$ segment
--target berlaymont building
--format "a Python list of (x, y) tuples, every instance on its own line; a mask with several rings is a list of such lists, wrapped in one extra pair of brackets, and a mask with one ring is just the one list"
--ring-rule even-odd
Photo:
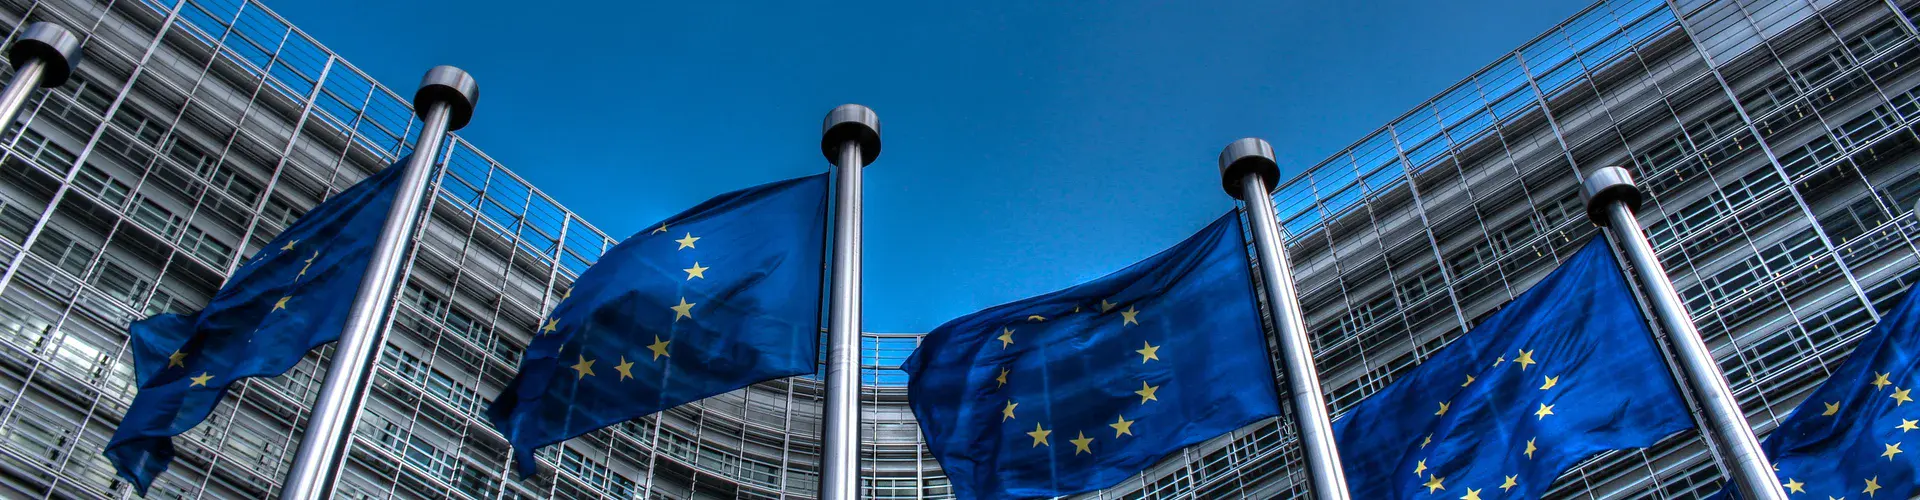
[[(1920, 227), (1910, 209), (1920, 200), (1920, 49), (1914, 0), (1612, 0), (1595, 4), (1281, 186), (1277, 197), (1324, 383), (1336, 416), (1389, 383), (1543, 276), (1596, 231), (1584, 216), (1576, 182), (1581, 172), (1616, 164), (1635, 171), (1650, 199), (1640, 218), (1756, 429), (1765, 434), (1838, 364), (1896, 296), (1920, 278)], [(403, 96), (373, 80), (254, 0), (0, 0), (0, 29), (10, 41), (28, 21), (54, 21), (84, 37), (86, 60), (66, 85), (36, 94), (0, 141), (0, 422), (0, 498), (125, 498), (132, 494), (100, 453), (135, 392), (125, 326), (147, 314), (198, 309), (242, 260), (321, 200), (398, 158), (420, 127)], [(590, 434), (543, 453), (547, 473), (525, 482), (507, 475), (507, 446), (479, 414), (510, 377), (537, 321), (584, 268), (622, 235), (603, 234), (467, 142), (454, 138), (432, 189), (429, 220), (420, 234), (338, 490), (342, 498), (812, 498), (816, 490), (823, 384), (809, 377), (767, 383)], [(305, 424), (327, 353), (323, 348), (285, 376), (240, 383), (208, 422), (177, 439), (182, 457), (154, 485), (153, 498), (261, 498), (276, 494)], [(1096, 498), (1286, 498), (1305, 489), (1290, 423), (1269, 420), (1188, 450)], [(917, 342), (913, 334), (866, 334), (862, 439), (864, 497), (875, 499), (949, 499), (953, 490), (919, 440), (898, 364)], [(1714, 493), (1722, 478), (1695, 434), (1686, 432), (1651, 448), (1600, 456), (1561, 477), (1552, 498), (1695, 499)]]

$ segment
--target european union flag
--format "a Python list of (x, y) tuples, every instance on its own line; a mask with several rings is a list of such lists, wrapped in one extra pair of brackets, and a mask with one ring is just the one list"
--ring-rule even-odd
[(539, 472), (534, 450), (617, 423), (771, 379), (813, 373), (816, 369), (826, 224), (827, 176), (823, 174), (767, 184), (718, 196), (623, 241), (587, 269), (536, 332), (516, 376), (487, 411), (491, 423), (513, 445), (516, 468), (524, 478)]
[(131, 324), (130, 345), (140, 389), (104, 452), (120, 474), (144, 495), (154, 478), (167, 468), (175, 452), (170, 438), (196, 426), (211, 413), (230, 385), (242, 378), (280, 375), (295, 365), (313, 348), (338, 339), (398, 189), (406, 161), (400, 161), (322, 203), (292, 225), (235, 272), (204, 309), (190, 315), (162, 314)]
[(1178, 245), (1116, 273), (1069, 289), (995, 307), (950, 321), (927, 334), (902, 368), (909, 374), (910, 401), (928, 444), (961, 498), (1016, 498), (1064, 495), (1112, 486), (1147, 468), (1169, 453), (1279, 413), (1274, 377), (1254, 295), (1240, 218), (1232, 212)]
[[(1875, 497), (1886, 493), (1891, 498), (1908, 498), (1919, 492), (1920, 464), (1910, 451), (1920, 448), (1920, 435), (1909, 434), (1920, 429), (1920, 404), (1910, 410), (1903, 405), (1914, 401), (1913, 389), (1920, 385), (1920, 295), (1909, 291), (1896, 307), (1882, 318), (1872, 332), (1862, 338), (1846, 362), (1767, 437), (1762, 449), (1777, 466), (1776, 473), (1789, 495), (1806, 494), (1815, 498)], [(1732, 488), (1725, 489), (1723, 495), (1739, 498)], [(1915, 439), (1915, 445), (1906, 445), (1904, 439)]]
[(1597, 237), (1540, 282), (1387, 388), (1361, 402), (1334, 426), (1343, 464), (1353, 498), (1427, 498), (1444, 490), (1455, 498), (1539, 498), (1562, 472), (1583, 459), (1606, 450), (1644, 447), (1693, 425), (1687, 407), (1605, 241)]

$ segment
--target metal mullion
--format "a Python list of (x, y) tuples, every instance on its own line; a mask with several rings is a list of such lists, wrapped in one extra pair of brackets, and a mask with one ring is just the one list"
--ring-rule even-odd
[[(417, 261), (419, 252), (425, 245), (421, 238), (431, 225), (434, 217), (430, 210), (432, 205), (437, 202), (442, 179), (451, 168), (445, 167), (450, 161), (453, 147), (448, 147), (443, 160), (438, 163), (443, 166), (434, 178), (428, 194), (423, 199), (429, 209), (423, 216), (427, 217), (411, 240), (413, 249), (409, 258), (406, 271), (400, 275), (405, 277), (396, 293), (402, 293), (407, 281), (411, 281), (413, 277), (413, 264)], [(459, 270), (449, 281), (448, 293), (449, 311), (458, 301), (461, 283), (464, 278), (468, 253), (474, 244), (473, 232), (474, 228), (470, 223), (467, 233), (455, 262), (455, 269)], [(481, 349), (480, 356), (484, 361), (470, 377), (477, 393), (481, 386), (481, 380), (491, 358), (491, 353), (482, 346), (474, 346)], [(488, 327), (496, 329), (500, 319), (499, 299), (495, 299), (488, 321)], [(464, 451), (472, 422), (460, 428), (456, 449)], [(440, 346), (445, 344), (446, 333), (436, 336), (435, 357), (437, 359)], [(397, 317), (389, 314), (387, 330), (391, 329), (390, 323)], [(463, 336), (458, 340), (464, 344), (472, 344)], [(444, 332), (450, 328), (443, 324), (440, 329)], [(511, 269), (511, 260), (504, 267)], [(471, 420), (470, 416), (463, 415), (466, 419)]]
[[(1467, 196), (1467, 201), (1465, 209), (1473, 212), (1474, 224), (1480, 228), (1480, 239), (1491, 247), (1493, 231), (1487, 224), (1486, 218), (1480, 209), (1480, 197), (1473, 188), (1473, 183), (1469, 180), (1460, 166), (1456, 156), (1456, 169), (1460, 171), (1462, 189)], [(1505, 159), (1505, 166), (1516, 174), (1516, 184), (1524, 184), (1524, 174), (1519, 163), (1512, 150), (1505, 131), (1496, 125), (1490, 137), (1499, 141), (1501, 157)], [(1506, 292), (1509, 301), (1518, 295), (1513, 291), (1511, 281), (1498, 261), (1501, 257), (1506, 256), (1506, 252), (1495, 252), (1492, 257), (1464, 274), (1471, 274), (1489, 268), (1500, 277), (1501, 289)], [(1552, 119), (1546, 112), (1546, 104), (1535, 101), (1550, 124)], [(1496, 161), (1485, 168), (1501, 169), (1500, 162)], [(1570, 154), (1561, 141), (1563, 154)], [(1512, 54), (1518, 60), (1518, 52)], [(1464, 304), (1460, 308), (1464, 314)], [(1554, 135), (1558, 138), (1557, 128)], [(1463, 326), (1463, 333), (1468, 329)]]
[[(783, 498), (788, 486), (787, 480), (788, 472), (791, 465), (791, 452), (793, 445), (793, 424), (792, 417), (795, 400), (795, 382), (791, 377), (784, 381), (783, 423), (780, 432), (780, 438), (781, 444), (779, 473), (775, 481)], [(649, 470), (649, 475), (653, 474), (653, 471)]]
[[(1880, 318), (1853, 273), (1833, 250), (1837, 248), (1825, 231), (1818, 223), (1818, 219), (1803, 195), (1793, 186), (1794, 180), (1786, 171), (1769, 144), (1760, 134), (1752, 119), (1719, 69), (1719, 65), (1708, 56), (1688, 27), (1682, 22), (1682, 28), (1694, 43), (1696, 51), (1701, 54), (1710, 74), (1743, 122), (1748, 134), (1753, 136), (1775, 171), (1786, 184), (1787, 192), (1792, 196), (1809, 225), (1826, 248), (1834, 263), (1839, 266), (1841, 272), (1871, 317), (1877, 322)], [(1663, 0), (1669, 8), (1678, 11), (1673, 0)]]
[(300, 114), (293, 125), (289, 139), (283, 147), (268, 179), (263, 188), (260, 200), (255, 203), (247, 226), (242, 233), (234, 256), (227, 265), (226, 274), (229, 278), (234, 273), (243, 258), (267, 206), (277, 190), (277, 185), (289, 162), (288, 158), (304, 133), (304, 128), (315, 107), (322, 84), (328, 76), (336, 59), (330, 56), (322, 67), (319, 77), (314, 86), (314, 93), (310, 93)]
[[(72, 165), (47, 203), (40, 216), (20, 245), (20, 252), (11, 258), (0, 275), (0, 293), (4, 291), (29, 254), (31, 248), (46, 228), (64, 195), (70, 190), (73, 180), (110, 123), (111, 119), (131, 94), (155, 52), (178, 18), (180, 8), (188, 0), (179, 0), (174, 9), (168, 16), (139, 60), (135, 62), (135, 67), (103, 115), (103, 119), (80, 152), (76, 155)], [(92, 39), (89, 32), (86, 39)]]
[[(1861, 77), (1865, 79), (1886, 106), (1892, 109), (1894, 105), (1892, 100), (1888, 95), (1880, 82), (1865, 70), (1872, 62), (1888, 56), (1894, 54), (1895, 50), (1885, 50), (1868, 60), (1856, 60), (1854, 67), (1842, 73), (1849, 73), (1855, 71), (1861, 71)], [(1875, 205), (1886, 211), (1890, 216), (1890, 220), (1895, 219), (1902, 210), (1898, 207), (1890, 207), (1886, 206), (1876, 192), (1876, 186), (1865, 174), (1864, 170), (1854, 161), (1852, 153), (1844, 157), (1845, 162), (1853, 165), (1854, 169), (1858, 173), (1862, 183), (1867, 186), (1869, 195), (1875, 201)], [(1836, 131), (1821, 109), (1808, 104), (1813, 108), (1812, 113), (1826, 131), (1829, 137), (1837, 140)], [(1891, 5), (1891, 1), (1887, 0), (1891, 10), (1901, 22), (1902, 26), (1908, 30), (1907, 40), (1910, 45), (1916, 40), (1914, 28), (1910, 20), (1899, 14), (1899, 10)], [(1826, 17), (1824, 12), (1816, 11), (1815, 15), (1822, 19), (1831, 34), (1844, 46), (1845, 40), (1839, 36), (1838, 31)], [(1899, 231), (1899, 235), (1911, 251), (1920, 254), (1920, 246), (1903, 231)], [(1785, 67), (1784, 62), (1780, 59), (1777, 51), (1774, 51), (1774, 61), (1781, 69), (1787, 81), (1793, 82), (1791, 70)], [(1920, 134), (1916, 134), (1910, 127), (1902, 127), (1907, 134), (1916, 141), (1920, 141)], [(1899, 118), (1903, 122), (1907, 121), (1905, 117), (1900, 117), (1896, 111), (1893, 115)], [(1834, 251), (1837, 261), (1839, 247), (1835, 247)], [(1810, 99), (1810, 94), (1802, 94), (1801, 98)], [(1768, 46), (1771, 51), (1771, 42), (1767, 41)], [(1816, 218), (1815, 224), (1819, 224)]]
[[(1783, 179), (1786, 192), (1795, 200), (1808, 224), (1825, 247), (1827, 252), (1838, 267), (1852, 289), (1856, 298), (1861, 301), (1868, 315), (1876, 321), (1880, 318), (1850, 268), (1841, 260), (1831, 239), (1819, 224), (1818, 219), (1812, 212), (1810, 206), (1797, 188), (1793, 187), (1794, 179), (1787, 174), (1767, 140), (1761, 135), (1754, 122), (1721, 71), (1718, 64), (1706, 52), (1688, 26), (1682, 23), (1682, 28), (1707, 66), (1707, 73), (1711, 75), (1733, 109), (1742, 120), (1748, 134), (1752, 135), (1776, 173)], [(1763, 393), (1757, 393), (1764, 405), (1763, 409), (1771, 417), (1778, 419), (1773, 409), (1773, 405)], [(1729, 341), (1735, 348), (1736, 353), (1741, 353), (1747, 349), (1729, 334)], [(1749, 248), (1753, 248), (1756, 256), (1761, 256), (1757, 248), (1753, 245), (1751, 237), (1743, 232), (1742, 238), (1748, 242)], [(1777, 64), (1781, 61), (1764, 39), (1762, 43), (1766, 45), (1770, 55)], [(1802, 321), (1790, 305), (1787, 310), (1793, 317), (1797, 325)], [(1676, 12), (1680, 10), (1674, 5), (1673, 0), (1664, 0), (1668, 7)], [(1743, 8), (1741, 13), (1750, 26), (1754, 26), (1751, 19)], [(1753, 390), (1758, 391), (1760, 387), (1757, 382), (1750, 380)], [(1764, 269), (1766, 259), (1762, 256), (1761, 262)], [(1779, 291), (1778, 286), (1773, 286), (1772, 291)], [(1737, 219), (1730, 222), (1740, 224)], [(1845, 72), (1840, 72), (1842, 76), (1851, 69)], [(1758, 285), (1763, 288), (1769, 285)]]
[[(1385, 244), (1383, 235), (1380, 230), (1378, 217), (1374, 213), (1371, 201), (1379, 197), (1369, 194), (1363, 197), (1362, 204), (1367, 213), (1369, 227), (1372, 231), (1374, 246), (1380, 250), (1380, 260), (1389, 282), (1384, 292), (1395, 300), (1401, 307), (1394, 316), (1407, 328), (1404, 337), (1410, 342), (1414, 340), (1411, 326), (1405, 321), (1404, 304), (1399, 296), (1397, 288), (1398, 281), (1390, 257), (1391, 250)], [(1374, 368), (1366, 348), (1358, 349), (1360, 373), (1356, 380), (1361, 380), (1364, 387), (1364, 379)], [(1382, 326), (1381, 323), (1392, 319), (1384, 319), (1354, 331), (1351, 337), (1356, 344), (1364, 334)], [(1392, 126), (1387, 126), (1387, 131), (1397, 158), (1401, 159), (1400, 163), (1404, 164), (1404, 159), (1399, 146), (1397, 133)], [(1335, 277), (1342, 282), (1342, 294), (1347, 303), (1347, 314), (1352, 315), (1354, 306), (1346, 289), (1344, 275)], [(1346, 342), (1335, 342), (1334, 345), (1324, 346), (1319, 350), (1323, 353), (1329, 352)], [(1330, 246), (1328, 250), (1338, 266), (1338, 252)], [(1330, 392), (1324, 381), (1321, 388), (1323, 393)], [(1363, 192), (1368, 189), (1365, 185), (1365, 180), (1360, 180)], [(1407, 181), (1410, 187), (1412, 179), (1408, 176)], [(1320, 353), (1315, 353), (1316, 364)], [(1296, 435), (1295, 442), (1300, 441)]]
[[(11, 421), (20, 400), (25, 399), (27, 388), (35, 386), (34, 381), (40, 369), (47, 362), (40, 356), (33, 356), (34, 360), (22, 382), (19, 396), (10, 401), (0, 413), (0, 426), (4, 426)], [(75, 291), (73, 295), (66, 298), (67, 304), (62, 308), (58, 318), (49, 326), (53, 332), (64, 331), (63, 327), (78, 303), (77, 297), (90, 287), (83, 275), (75, 280)], [(35, 230), (43, 230), (51, 221), (61, 192), (65, 191), (72, 181), (73, 176), (83, 162), (82, 157), (76, 159), (69, 171), (68, 176), (40, 216), (36, 221)], [(151, 56), (157, 43), (163, 36), (171, 22), (171, 16), (168, 23), (164, 25), (156, 36), (154, 44), (150, 44), (140, 66), (136, 66), (136, 71), (116, 99), (114, 107), (125, 98), (131, 90), (132, 83), (136, 80), (140, 70), (144, 68), (144, 61)], [(29, 246), (33, 242), (30, 237), (21, 245), (19, 253), (15, 255), (5, 274), (0, 277), (0, 292), (4, 292), (5, 286), (20, 264), (30, 255)], [(116, 223), (102, 240), (100, 251), (89, 262), (86, 273), (90, 273), (107, 252), (107, 248), (115, 231), (120, 226)], [(83, 419), (75, 432), (84, 432), (87, 419)], [(124, 339), (120, 344), (118, 352), (123, 353), (128, 342)], [(96, 138), (107, 124), (105, 120), (96, 131)], [(152, 286), (157, 287), (161, 276), (156, 276)], [(86, 36), (91, 40), (91, 31)], [(93, 401), (97, 404), (98, 394)], [(149, 287), (149, 296), (153, 288)]]
[[(1413, 201), (1414, 209), (1421, 225), (1421, 232), (1426, 238), (1437, 269), (1441, 273), (1442, 284), (1447, 294), (1460, 329), (1465, 332), (1468, 328), (1462, 305), (1457, 295), (1452, 274), (1445, 264), (1445, 257), (1441, 254), (1440, 245), (1433, 231), (1427, 208), (1418, 188), (1418, 166), (1412, 164), (1402, 150), (1396, 154), (1407, 170), (1407, 185)], [(1443, 138), (1448, 141), (1447, 154), (1457, 173), (1459, 160), (1457, 144), (1447, 129), (1441, 129), (1435, 140)], [(1490, 109), (1483, 99), (1479, 109), (1490, 113)], [(1412, 329), (1409, 328), (1408, 340), (1412, 343)], [(1464, 177), (1455, 176), (1460, 179), (1465, 189)]]
[(1909, 37), (1920, 35), (1920, 28), (1917, 28), (1906, 13), (1902, 10), (1896, 2), (1892, 0), (1882, 0), (1884, 4), (1905, 30)]

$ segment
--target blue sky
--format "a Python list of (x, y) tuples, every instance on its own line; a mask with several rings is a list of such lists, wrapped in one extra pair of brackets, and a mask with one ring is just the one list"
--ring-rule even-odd
[(1234, 206), (1220, 188), (1215, 155), (1230, 140), (1253, 135), (1272, 141), (1288, 176), (1325, 158), (1588, 5), (1586, 1), (1498, 0), (1331, 2), (893, 2), (779, 3), (582, 1), (555, 11), (536, 4), (490, 0), (270, 0), (268, 5), (370, 75), (407, 95), (429, 66), (450, 63), (470, 71), (481, 83), (483, 98), (464, 136), (617, 240), (718, 193), (828, 169), (819, 149), (820, 121), (829, 109), (846, 101), (867, 104), (881, 116), (885, 148), (866, 176), (865, 328), (870, 331), (922, 332), (958, 315), (1096, 278), (1173, 245)]

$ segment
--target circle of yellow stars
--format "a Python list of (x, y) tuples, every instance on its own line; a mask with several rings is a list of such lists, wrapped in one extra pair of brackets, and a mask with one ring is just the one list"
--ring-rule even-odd
[[(1429, 466), (1430, 456), (1417, 459), (1411, 471), (1416, 477), (1425, 478), (1416, 486), (1425, 488), (1430, 495), (1446, 489), (1446, 477), (1429, 472), (1434, 466)], [(1504, 354), (1497, 356), (1492, 366), (1497, 368), (1510, 363), (1524, 374), (1541, 362), (1536, 359), (1537, 350), (1518, 349), (1510, 362)], [(1529, 413), (1537, 422), (1555, 416), (1556, 403), (1542, 402)], [(1539, 379), (1540, 385), (1537, 390), (1546, 391), (1554, 389), (1561, 383), (1563, 376), (1544, 374)], [(1502, 482), (1497, 486), (1503, 494), (1520, 485), (1520, 474), (1502, 475)], [(1519, 452), (1527, 460), (1531, 460), (1540, 449), (1536, 437), (1530, 437)], [(1452, 401), (1437, 401), (1434, 416), (1444, 418), (1453, 407)], [(1484, 488), (1466, 487), (1462, 500), (1480, 500)], [(1416, 453), (1432, 444), (1434, 436), (1428, 433), (1417, 446)], [(1475, 383), (1478, 379), (1469, 373), (1459, 387), (1468, 387)], [(1532, 378), (1531, 374), (1522, 379)]]
[[(1033, 430), (1022, 432), (1031, 439), (1030, 448), (1052, 447), (1051, 437), (1055, 430), (1045, 428), (1044, 423), (1035, 422)], [(1113, 431), (1113, 440), (1134, 435), (1133, 426), (1137, 421), (1128, 419), (1124, 414), (1116, 415), (1114, 422), (1106, 425)], [(1075, 430), (1075, 438), (1066, 440), (1073, 445), (1075, 455), (1094, 453), (1092, 446), (1097, 438), (1086, 435), (1085, 430)], [(1142, 311), (1135, 305), (1130, 305), (1124, 310), (1118, 311), (1121, 328), (1141, 325)], [(1017, 344), (1017, 329), (1012, 326), (1001, 326), (999, 334), (992, 339), (998, 342), (1001, 350), (1005, 351)], [(1158, 401), (1157, 392), (1161, 387), (1142, 379), (1140, 389), (1132, 392), (1141, 398), (1139, 404), (1144, 405)], [(1143, 340), (1141, 349), (1132, 351), (1139, 355), (1141, 365), (1160, 360), (1159, 352), (1162, 347)], [(1000, 422), (1018, 420), (1017, 411), (1021, 403), (1008, 399), (1000, 410)], [(998, 371), (994, 379), (996, 389), (1005, 387), (1013, 373), (1010, 368), (1003, 366)], [(1120, 306), (1108, 300), (1102, 300), (1099, 304), (1087, 308), (1098, 309), (1098, 314), (1108, 314)], [(1028, 322), (1047, 322), (1047, 316), (1032, 314), (1024, 318)], [(1083, 306), (1075, 306), (1070, 314), (1083, 312)]]
[[(1886, 398), (1892, 399), (1895, 409), (1915, 400), (1911, 396), (1911, 388), (1901, 388), (1891, 381), (1891, 372), (1883, 372), (1873, 371), (1874, 379), (1866, 384), (1873, 387), (1874, 393), (1886, 392)], [(1878, 456), (1887, 459), (1890, 463), (1907, 450), (1902, 449), (1903, 440), (1879, 444), (1883, 448)], [(1821, 401), (1821, 417), (1837, 417), (1843, 410), (1842, 401)], [(1790, 494), (1806, 493), (1806, 483), (1789, 476), (1782, 485), (1783, 489)], [(1882, 488), (1877, 476), (1862, 479), (1864, 486), (1860, 492), (1871, 498)], [(1893, 427), (1903, 434), (1920, 429), (1920, 421), (1895, 417), (1901, 422)], [(1829, 499), (1845, 498), (1828, 496)], [(1780, 469), (1777, 463), (1774, 470)], [(1893, 387), (1889, 392), (1888, 387)]]
[[(671, 357), (671, 339), (664, 339), (656, 335), (651, 343), (646, 346), (647, 354), (642, 359), (657, 363), (663, 357)], [(584, 352), (577, 355), (577, 362), (568, 367), (576, 372), (576, 381), (598, 375), (594, 370), (594, 365), (599, 360), (586, 357)], [(692, 319), (697, 302), (690, 302), (683, 296), (674, 304), (666, 306), (674, 312), (673, 323), (684, 319)], [(685, 274), (684, 282), (707, 278), (706, 273), (713, 268), (694, 261), (689, 268), (681, 269)], [(632, 372), (635, 362), (620, 354), (617, 358), (621, 361), (614, 366), (620, 381), (635, 378)], [(676, 244), (675, 251), (698, 250), (697, 243), (702, 238), (683, 231), (684, 236), (670, 241)], [(550, 316), (540, 329), (536, 331), (536, 336), (556, 333), (559, 328), (559, 318)], [(668, 234), (669, 224), (663, 222), (660, 226), (649, 231), (649, 235)], [(570, 289), (562, 300), (570, 296)]]

